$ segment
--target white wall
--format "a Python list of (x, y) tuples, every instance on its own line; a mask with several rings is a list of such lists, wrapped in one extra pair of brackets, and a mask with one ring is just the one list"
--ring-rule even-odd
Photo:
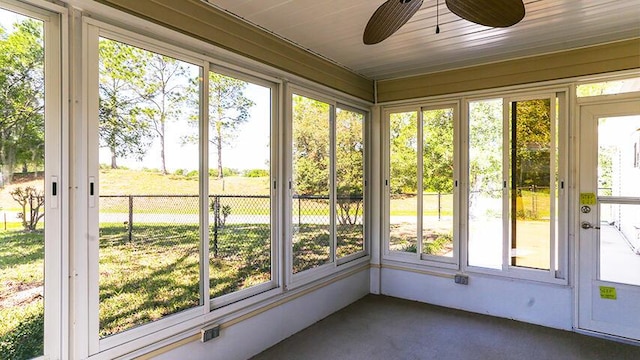
[(338, 281), (239, 323), (222, 329), (219, 337), (205, 343), (193, 342), (153, 358), (160, 360), (191, 359), (189, 360), (208, 359), (242, 360), (253, 356), (361, 298), (369, 293), (369, 269), (367, 268), (345, 279)]
[(526, 281), (470, 274), (469, 285), (459, 285), (454, 283), (453, 279), (394, 269), (381, 268), (381, 294), (484, 314), (517, 320), (549, 327), (568, 330), (572, 330), (572, 292), (570, 286), (550, 285)]

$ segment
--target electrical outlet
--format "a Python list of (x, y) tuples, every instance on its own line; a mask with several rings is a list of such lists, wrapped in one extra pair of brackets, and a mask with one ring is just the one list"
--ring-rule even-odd
[(220, 332), (220, 325), (212, 325), (212, 326), (205, 328), (201, 329), (201, 342), (206, 342), (210, 340), (219, 336)]
[(454, 277), (454, 281), (456, 284), (467, 285), (468, 285), (469, 279), (468, 275), (456, 274)]

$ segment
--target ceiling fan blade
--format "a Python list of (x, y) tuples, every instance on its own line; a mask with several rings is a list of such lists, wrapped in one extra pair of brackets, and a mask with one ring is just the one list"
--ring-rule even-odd
[(376, 44), (384, 40), (393, 34), (401, 27), (418, 11), (424, 0), (388, 0), (377, 9), (368, 22), (365, 29), (363, 37), (363, 43), (369, 45)]
[(469, 21), (482, 25), (492, 27), (508, 27), (517, 23), (523, 19), (525, 15), (525, 8), (522, 0), (446, 0), (446, 4), (449, 10), (460, 17)]

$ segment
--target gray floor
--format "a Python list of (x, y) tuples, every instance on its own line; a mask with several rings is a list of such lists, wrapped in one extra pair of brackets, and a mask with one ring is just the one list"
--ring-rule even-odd
[(514, 359), (520, 360), (537, 359), (598, 359), (615, 360), (619, 359), (640, 360), (640, 347), (514, 321), (383, 296), (368, 295), (364, 298), (255, 356), (253, 360), (275, 359), (279, 360), (294, 359), (308, 360), (321, 359), (364, 359), (369, 360), (386, 359), (445, 359), (449, 360)]

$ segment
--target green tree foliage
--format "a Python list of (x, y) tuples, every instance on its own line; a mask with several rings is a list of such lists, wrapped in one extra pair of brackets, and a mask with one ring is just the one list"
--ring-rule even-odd
[(516, 153), (516, 183), (522, 187), (534, 185), (548, 187), (550, 183), (550, 175), (551, 115), (549, 99), (534, 100), (522, 101), (517, 103), (516, 117), (516, 137), (515, 141)]
[(497, 197), (502, 195), (502, 169), (503, 129), (502, 100), (489, 100), (470, 103), (469, 114), (469, 178), (471, 197), (481, 192), (484, 196)]
[(43, 27), (41, 22), (29, 19), (14, 24), (13, 31), (9, 32), (0, 27), (0, 164), (2, 168), (2, 177), (5, 183), (11, 182), (16, 164), (28, 162), (35, 163), (41, 162), (44, 151), (44, 52), (42, 31)]
[(339, 195), (348, 196), (362, 196), (363, 190), (364, 149), (363, 136), (363, 132), (364, 116), (360, 113), (344, 110), (337, 112), (336, 121), (336, 167), (337, 191)]
[(167, 122), (177, 120), (181, 114), (181, 111), (187, 99), (187, 93), (185, 87), (186, 81), (182, 81), (187, 75), (187, 69), (184, 63), (173, 58), (157, 54), (150, 54), (145, 75), (143, 92), (141, 95), (145, 100), (145, 105), (141, 110), (141, 114), (148, 122), (150, 129), (159, 140), (160, 144), (161, 170), (163, 174), (167, 175), (166, 162), (166, 147), (165, 143)]
[(244, 170), (243, 176), (252, 178), (261, 177), (268, 177), (270, 173), (269, 170), (261, 169), (250, 169), (245, 171)]
[(454, 151), (454, 146), (453, 109), (441, 109), (424, 111), (423, 112), (423, 190), (429, 192), (452, 193), (453, 189)]
[(335, 170), (337, 183), (336, 183), (338, 211), (338, 219), (341, 224), (355, 224), (362, 209), (363, 188), (364, 174), (364, 149), (363, 134), (364, 116), (360, 113), (347, 110), (339, 109), (336, 115), (336, 148), (335, 152), (336, 164)]
[(230, 145), (241, 125), (249, 119), (249, 110), (255, 103), (243, 94), (249, 84), (244, 81), (209, 71), (209, 118), (210, 132), (209, 136), (210, 142), (216, 149), (217, 157), (218, 178), (224, 178), (223, 163), (223, 156), (222, 152), (224, 145)]
[(329, 104), (297, 95), (293, 95), (293, 169), (296, 193), (300, 195), (329, 195), (329, 169), (330, 163), (329, 114), (330, 108)]
[(141, 160), (152, 140), (152, 135), (148, 121), (142, 115), (142, 103), (145, 99), (139, 90), (144, 88), (145, 74), (145, 69), (150, 60), (150, 53), (135, 47), (107, 39), (101, 38), (99, 44), (99, 54), (100, 58), (99, 69), (99, 117), (100, 129), (99, 133), (101, 146), (108, 148), (111, 154), (111, 168), (117, 168), (117, 158), (135, 157)]
[(390, 170), (390, 188), (392, 194), (417, 194), (417, 112), (406, 112), (404, 113), (393, 113), (390, 117)]

